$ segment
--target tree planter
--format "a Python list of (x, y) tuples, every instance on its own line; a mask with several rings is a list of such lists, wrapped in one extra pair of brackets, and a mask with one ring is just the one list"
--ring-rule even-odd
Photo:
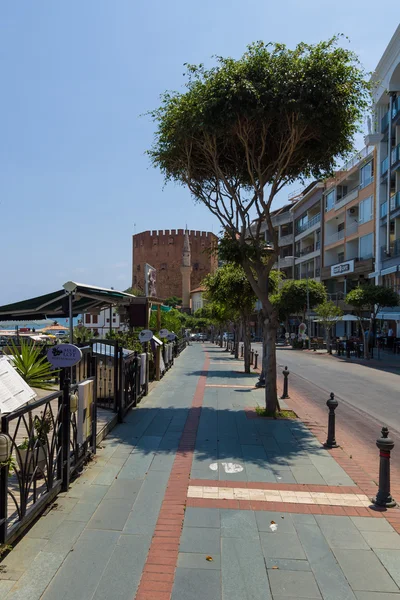
[(38, 448), (18, 449), (16, 455), (19, 471), (24, 473), (29, 476), (33, 475), (36, 466), (37, 466), (36, 477), (43, 477), (45, 472), (47, 461), (48, 451), (47, 453), (47, 448), (40, 446)]

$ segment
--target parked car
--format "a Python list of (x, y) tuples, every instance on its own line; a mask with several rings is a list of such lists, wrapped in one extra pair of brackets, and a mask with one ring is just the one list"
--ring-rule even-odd
[(227, 340), (231, 341), (234, 340), (234, 334), (232, 333), (225, 332), (224, 331), (223, 338), (225, 341)]

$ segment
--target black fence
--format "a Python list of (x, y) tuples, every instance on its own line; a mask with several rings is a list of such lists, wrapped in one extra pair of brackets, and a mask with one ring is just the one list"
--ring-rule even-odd
[[(146, 393), (153, 361), (146, 361), (135, 352), (127, 352), (110, 340), (99, 340), (90, 346), (82, 348), (82, 360), (74, 368), (62, 371), (59, 390), (1, 417), (1, 433), (8, 436), (10, 444), (10, 458), (0, 465), (0, 543), (9, 543), (16, 539), (59, 493), (68, 489), (71, 478), (77, 475), (89, 456), (96, 453), (97, 423), (97, 409), (102, 408), (117, 413), (120, 422), (131, 408), (135, 407)], [(172, 366), (174, 358), (186, 347), (186, 342), (165, 346), (162, 351), (166, 371)], [(79, 382), (93, 388), (93, 394), (88, 394), (89, 401), (86, 405), (84, 398), (79, 401), (76, 394)]]

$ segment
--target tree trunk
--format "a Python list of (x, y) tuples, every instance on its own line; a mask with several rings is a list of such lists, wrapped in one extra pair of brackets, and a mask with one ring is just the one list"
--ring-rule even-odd
[(244, 373), (251, 373), (250, 364), (251, 340), (251, 335), (249, 322), (249, 318), (245, 318), (243, 322), (244, 327), (244, 334), (243, 338), (244, 348)]
[(265, 404), (267, 412), (275, 413), (278, 409), (277, 384), (276, 346), (276, 337), (277, 327), (271, 323), (271, 319), (267, 317), (264, 321), (263, 328), (263, 367), (265, 375)]
[(367, 359), (369, 358), (368, 342), (366, 338), (364, 326), (363, 326), (361, 321), (360, 320), (360, 325), (362, 333), (363, 342), (364, 348), (364, 358)]
[(234, 358), (237, 359), (239, 358), (239, 348), (240, 338), (240, 334), (242, 327), (242, 323), (240, 320), (239, 322), (236, 329), (235, 342), (235, 346), (234, 350), (235, 350)]
[(328, 354), (332, 354), (331, 342), (331, 338), (330, 334), (331, 330), (330, 329), (326, 327), (325, 330), (325, 337), (327, 349)]

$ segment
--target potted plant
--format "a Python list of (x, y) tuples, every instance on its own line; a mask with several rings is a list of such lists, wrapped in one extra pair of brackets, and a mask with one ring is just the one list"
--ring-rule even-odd
[(53, 429), (53, 424), (50, 412), (43, 416), (43, 412), (39, 416), (35, 416), (32, 424), (32, 419), (30, 416), (30, 432), (33, 426), (34, 434), (31, 438), (25, 438), (23, 442), (17, 447), (17, 460), (20, 471), (32, 476), (36, 466), (38, 475), (43, 475), (46, 467), (48, 452), (47, 436)]

